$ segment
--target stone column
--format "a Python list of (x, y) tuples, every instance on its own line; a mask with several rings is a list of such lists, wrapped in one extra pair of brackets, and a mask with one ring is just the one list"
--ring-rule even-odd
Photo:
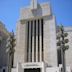
[(33, 28), (32, 35), (32, 62), (34, 62), (34, 20), (33, 22), (33, 26), (32, 30)]
[(36, 19), (36, 62), (38, 62), (38, 21)]
[(42, 26), (41, 21), (40, 19), (40, 63), (42, 60), (42, 40), (41, 29), (41, 24)]

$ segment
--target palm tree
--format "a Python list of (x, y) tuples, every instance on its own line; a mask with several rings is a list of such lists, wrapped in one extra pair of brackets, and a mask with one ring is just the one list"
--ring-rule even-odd
[(6, 46), (7, 48), (7, 52), (9, 56), (8, 59), (9, 63), (8, 68), (8, 72), (11, 72), (11, 68), (13, 68), (13, 64), (14, 56), (15, 48), (14, 50), (15, 45), (15, 41), (14, 32), (12, 31), (9, 36), (7, 40), (7, 45)]

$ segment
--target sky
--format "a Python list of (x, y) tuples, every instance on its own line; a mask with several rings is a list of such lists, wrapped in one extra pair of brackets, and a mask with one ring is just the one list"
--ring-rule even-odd
[[(16, 30), (16, 24), (19, 19), (20, 13), (20, 8), (22, 8), (30, 5), (30, 1), (32, 0), (0, 0), (0, 21), (2, 21), (5, 25), (8, 31), (11, 32), (13, 29), (15, 33)], [(49, 2), (50, 2), (52, 10), (53, 15), (57, 16), (56, 17), (56, 21), (58, 25), (63, 24), (65, 26), (72, 26), (72, 0), (38, 0), (38, 3)]]

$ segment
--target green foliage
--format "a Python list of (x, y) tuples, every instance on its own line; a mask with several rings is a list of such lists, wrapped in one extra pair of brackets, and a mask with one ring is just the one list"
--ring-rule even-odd
[[(59, 31), (60, 29), (59, 33), (60, 32), (57, 36), (57, 41), (58, 39), (57, 44), (57, 46), (59, 46), (63, 48), (63, 52), (64, 51), (68, 49), (69, 48), (68, 44), (67, 47), (65, 44), (69, 42), (69, 40), (65, 38), (68, 36), (68, 33), (64, 33), (64, 29), (62, 24), (59, 28), (60, 28)], [(63, 47), (62, 46), (63, 44)]]
[(14, 53), (15, 49), (14, 48), (16, 44), (15, 43), (16, 40), (13, 32), (11, 32), (9, 37), (8, 37), (6, 46), (7, 48), (7, 52), (11, 53), (10, 54)]

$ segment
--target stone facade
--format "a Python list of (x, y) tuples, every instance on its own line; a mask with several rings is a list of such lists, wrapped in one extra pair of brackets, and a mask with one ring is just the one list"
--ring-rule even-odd
[[(31, 9), (30, 7), (24, 8), (21, 9), (20, 18), (17, 24), (16, 37), (17, 43), (16, 41), (16, 46), (14, 60), (14, 64), (15, 68), (18, 62), (25, 63), (26, 62), (27, 52), (27, 48), (26, 50), (27, 46), (26, 47), (27, 43), (26, 45), (27, 41), (26, 43), (27, 39), (27, 26), (26, 28), (27, 24), (27, 21), (38, 20), (39, 19), (43, 19), (43, 24), (44, 22), (43, 29), (44, 32), (43, 33), (43, 38), (44, 48), (43, 46), (44, 50), (43, 54), (44, 52), (43, 56), (44, 54), (44, 60), (43, 58), (44, 62), (46, 62), (48, 65), (53, 66), (57, 66), (57, 55), (56, 40), (56, 25), (55, 16), (53, 16), (51, 11), (50, 6), (48, 3), (43, 3), (45, 4), (38, 4), (36, 9)], [(37, 40), (36, 42), (38, 42)], [(37, 54), (36, 56), (38, 56)], [(33, 48), (33, 45), (32, 46)], [(37, 48), (37, 45), (36, 46)], [(41, 58), (41, 55), (40, 56)], [(32, 57), (33, 59), (33, 56)]]
[[(45, 69), (41, 71), (43, 72), (47, 72), (47, 71), (51, 72), (54, 71), (52, 72), (58, 71), (56, 72), (61, 72), (61, 70), (62, 66), (60, 64), (59, 67), (57, 67), (58, 63), (57, 53), (56, 36), (57, 27), (56, 22), (55, 16), (52, 14), (50, 4), (48, 3), (39, 4), (38, 5), (37, 0), (32, 0), (31, 4), (30, 6), (25, 8), (21, 8), (20, 13), (20, 17), (18, 23), (17, 21), (16, 37), (16, 44), (14, 58), (14, 68), (12, 68), (12, 72), (23, 72), (26, 67), (27, 69), (32, 67), (33, 69), (34, 67), (35, 66), (35, 68), (43, 66), (42, 70), (43, 69)], [(71, 48), (70, 49), (70, 55), (69, 55), (68, 51), (66, 52), (66, 66), (71, 66)], [(65, 32), (66, 30), (69, 34), (68, 38), (70, 39), (71, 37), (71, 31), (70, 29), (72, 28), (67, 29), (65, 26)], [(66, 67), (68, 72), (70, 72), (70, 67)], [(42, 27), (41, 23), (42, 25), (42, 20), (43, 22), (43, 28), (40, 28)], [(71, 42), (71, 40), (69, 43), (71, 47)], [(40, 32), (37, 31), (41, 30), (40, 31)], [(39, 47), (40, 51), (38, 49)], [(41, 50), (42, 48), (43, 50), (43, 51)], [(68, 55), (70, 56), (68, 57), (67, 57)], [(43, 32), (43, 36), (42, 34)], [(40, 62), (39, 60), (40, 58)], [(36, 66), (34, 65), (38, 65)], [(36, 4), (33, 4), (34, 3)], [(39, 25), (40, 23), (40, 26)], [(41, 65), (42, 64), (44, 65)]]
[[(0, 70), (3, 70), (3, 69), (7, 70), (8, 62), (8, 54), (6, 52), (6, 39), (8, 38), (9, 34), (9, 33), (6, 29), (3, 23), (1, 21), (0, 24)], [(2, 71), (0, 71), (0, 72), (1, 72)]]
[[(63, 65), (56, 66), (58, 65), (57, 48), (56, 42), (57, 44), (56, 38), (56, 34), (57, 28), (55, 16), (52, 14), (50, 4), (48, 3), (39, 4), (38, 5), (37, 0), (32, 0), (30, 6), (25, 8), (21, 8), (20, 13), (20, 17), (18, 23), (17, 21), (16, 34), (16, 44), (14, 56), (14, 65), (12, 69), (11, 67), (11, 72), (26, 72), (24, 71), (28, 69), (32, 70), (30, 69), (35, 69), (35, 70), (37, 69), (41, 71), (39, 72), (61, 72), (62, 66)], [(3, 72), (3, 69), (9, 70), (7, 69), (8, 65), (8, 56), (6, 52), (6, 39), (8, 38), (9, 34), (8, 32), (2, 24), (0, 21), (0, 44), (1, 42), (0, 47), (0, 62), (1, 60), (0, 65), (1, 70), (0, 72)], [(72, 51), (71, 46), (72, 48), (72, 27), (65, 27), (65, 32), (69, 33), (68, 34), (69, 43), (68, 43), (70, 48), (66, 51), (66, 71), (69, 72), (70, 72), (70, 66), (72, 69), (72, 56), (71, 58)], [(7, 70), (6, 72), (8, 72)]]
[(68, 37), (66, 37), (70, 40), (69, 41), (67, 45), (69, 45), (69, 49), (65, 52), (66, 56), (65, 55), (66, 62), (66, 66), (70, 66), (72, 71), (72, 55), (71, 57), (72, 53), (72, 27), (65, 27), (65, 32), (69, 33), (68, 34)]

